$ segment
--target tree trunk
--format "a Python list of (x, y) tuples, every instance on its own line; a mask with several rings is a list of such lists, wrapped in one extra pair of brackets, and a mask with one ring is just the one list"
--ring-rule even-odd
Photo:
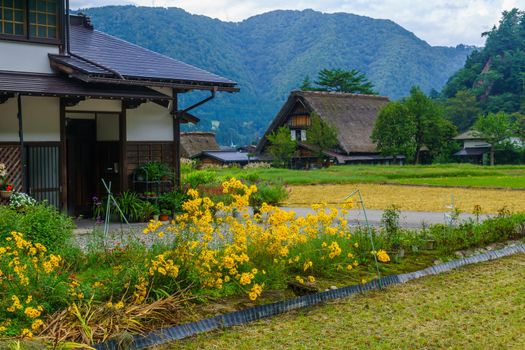
[(418, 148), (416, 152), (415, 163), (415, 165), (419, 165), (420, 161), (420, 149)]
[(490, 165), (493, 166), (494, 166), (495, 162), (494, 156), (495, 156), (494, 146), (491, 146), (490, 153)]

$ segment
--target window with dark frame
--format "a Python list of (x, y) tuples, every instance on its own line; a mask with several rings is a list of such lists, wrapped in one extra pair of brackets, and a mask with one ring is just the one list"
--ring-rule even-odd
[[(9, 36), (15, 38), (31, 40), (49, 40), (53, 41), (58, 39), (59, 7), (58, 0), (0, 0), (0, 35)], [(29, 16), (29, 21), (26, 17)]]

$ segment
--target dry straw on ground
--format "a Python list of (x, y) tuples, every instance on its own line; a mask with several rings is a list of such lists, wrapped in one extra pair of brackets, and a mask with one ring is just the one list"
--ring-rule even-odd
[(512, 212), (525, 211), (525, 191), (465, 188), (418, 186), (407, 186), (376, 184), (337, 184), (332, 185), (316, 185), (290, 186), (290, 196), (284, 205), (289, 206), (308, 206), (314, 203), (325, 202), (331, 205), (339, 205), (343, 203), (346, 196), (356, 189), (361, 189), (367, 208), (372, 209), (384, 209), (394, 204), (402, 210), (415, 211), (443, 212), (448, 210), (453, 198), (455, 206), (464, 212), (472, 213), (476, 205), (481, 206), (483, 213), (495, 213), (505, 206)]

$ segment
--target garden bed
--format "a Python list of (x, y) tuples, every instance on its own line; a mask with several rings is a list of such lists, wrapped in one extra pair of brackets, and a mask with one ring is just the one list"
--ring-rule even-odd
[[(383, 228), (372, 230), (375, 248), (371, 246), (368, 230), (364, 227), (350, 228), (344, 217), (347, 209), (331, 209), (321, 205), (314, 206), (314, 214), (302, 217), (262, 203), (256, 215), (250, 215), (248, 209), (251, 196), (257, 193), (257, 188), (232, 178), (222, 185), (222, 201), (215, 202), (195, 189), (188, 190), (188, 199), (182, 206), (183, 212), (171, 223), (151, 222), (142, 234), (154, 238), (150, 247), (135, 241), (125, 241), (110, 247), (102, 238), (91, 242), (85, 251), (61, 241), (51, 242), (45, 248), (40, 241), (46, 237), (39, 230), (53, 228), (48, 226), (12, 226), (2, 226), (0, 265), (2, 271), (0, 299), (0, 329), (3, 336), (28, 338), (32, 335), (53, 343), (68, 341), (86, 344), (93, 344), (115, 337), (125, 340), (129, 336), (218, 314), (287, 298), (292, 295), (286, 286), (291, 282), (320, 290), (350, 284), (362, 284), (377, 277), (375, 259), (383, 276), (414, 271), (453, 258), (456, 251), (524, 237), (525, 233), (525, 214), (512, 215), (506, 211), (482, 223), (471, 221), (455, 226), (436, 225), (421, 231), (402, 230), (399, 226), (399, 214), (394, 208), (385, 214)], [(21, 210), (5, 209), (7, 215), (35, 216), (32, 208)], [(26, 235), (11, 231), (28, 230)], [(47, 208), (46, 217), (51, 217), (51, 209)], [(345, 206), (349, 209), (353, 203), (347, 202)]]

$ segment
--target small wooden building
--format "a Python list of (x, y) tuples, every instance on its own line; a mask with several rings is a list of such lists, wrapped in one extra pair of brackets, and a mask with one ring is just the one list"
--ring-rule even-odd
[(198, 160), (201, 167), (210, 166), (208, 165), (217, 166), (226, 166), (237, 165), (242, 167), (250, 163), (263, 161), (267, 161), (268, 159), (240, 150), (217, 150), (215, 151), (204, 151), (193, 157), (194, 159)]
[(463, 148), (459, 151), (453, 154), (457, 157), (463, 162), (478, 164), (483, 164), (484, 156), (490, 152), (491, 145), (485, 141), (484, 137), (480, 133), (473, 130), (469, 130), (453, 138), (455, 140), (463, 142)]
[[(268, 135), (282, 126), (288, 126), (291, 131), (291, 139), (298, 141), (298, 154), (293, 160), (293, 168), (307, 168), (317, 163), (312, 147), (308, 145), (307, 132), (310, 122), (310, 115), (315, 112), (325, 121), (334, 126), (337, 131), (338, 145), (331, 150), (324, 152), (327, 160), (335, 164), (385, 164), (393, 161), (393, 157), (387, 157), (380, 155), (375, 145), (370, 138), (379, 111), (390, 100), (386, 97), (373, 95), (364, 95), (347, 93), (311, 91), (293, 91), (276, 116), (257, 147), (257, 153), (264, 154), (268, 145)], [(397, 162), (402, 162), (405, 157), (397, 157)]]

